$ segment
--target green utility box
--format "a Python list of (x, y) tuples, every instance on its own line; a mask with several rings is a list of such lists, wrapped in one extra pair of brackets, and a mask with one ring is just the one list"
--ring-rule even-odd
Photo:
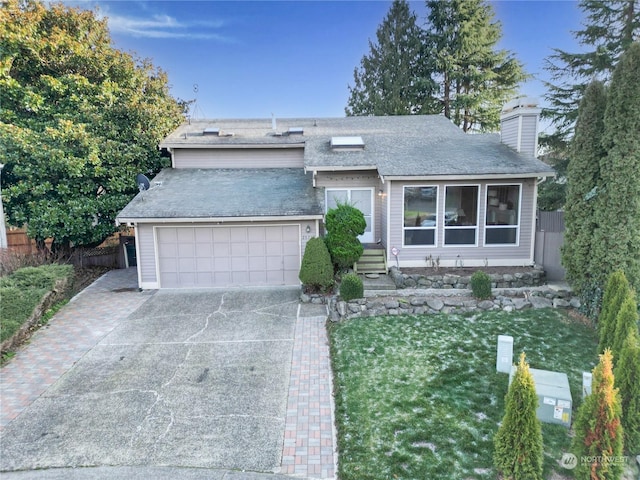
[[(572, 405), (572, 398), (567, 375), (564, 373), (541, 370), (530, 368), (538, 398), (538, 407), (536, 411), (537, 417), (541, 422), (558, 424), (570, 427), (571, 423)], [(511, 369), (509, 383), (510, 384), (517, 369), (514, 364)]]

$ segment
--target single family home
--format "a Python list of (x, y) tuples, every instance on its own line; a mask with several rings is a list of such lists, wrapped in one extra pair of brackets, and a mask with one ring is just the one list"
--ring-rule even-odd
[(501, 115), (501, 134), (465, 134), (443, 115), (286, 119), (236, 119), (192, 120), (180, 126), (159, 145), (171, 155), (171, 167), (161, 171), (117, 216), (117, 222), (135, 227), (139, 286), (143, 289), (264, 285), (297, 285), (301, 260), (308, 239), (323, 235), (323, 215), (339, 202), (348, 201), (363, 212), (367, 225), (361, 242), (382, 246), (391, 265), (403, 267), (423, 267), (436, 258), (440, 266), (523, 266), (533, 264), (537, 185), (555, 172), (536, 157), (539, 108), (529, 99), (519, 99), (506, 105)]

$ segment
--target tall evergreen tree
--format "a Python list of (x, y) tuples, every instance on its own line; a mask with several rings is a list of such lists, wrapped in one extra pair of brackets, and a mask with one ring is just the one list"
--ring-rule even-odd
[(622, 411), (622, 424), (624, 432), (624, 447), (626, 452), (630, 453), (635, 453), (640, 452), (640, 342), (637, 328), (631, 330), (624, 343), (614, 369), (616, 383), (620, 392)]
[(592, 393), (587, 396), (578, 410), (574, 424), (575, 436), (572, 442), (572, 450), (578, 459), (585, 457), (593, 459), (592, 463), (579, 462), (575, 471), (575, 477), (581, 479), (605, 479), (616, 480), (621, 478), (623, 466), (621, 462), (606, 460), (612, 457), (620, 457), (623, 452), (623, 432), (620, 419), (621, 415), (621, 406), (619, 392), (614, 386), (613, 364), (611, 351), (607, 349), (600, 357), (600, 361), (593, 371)]
[(495, 48), (501, 37), (501, 24), (494, 20), (493, 8), (484, 0), (428, 0), (426, 4), (429, 10), (426, 27), (428, 55), (434, 59), (433, 76), (439, 86), (435, 99), (438, 110), (464, 130), (496, 131), (499, 126), (499, 115), (502, 106), (515, 95), (519, 83), (526, 78), (522, 64), (508, 51)]
[(613, 76), (609, 90), (605, 115), (605, 128), (602, 147), (609, 153), (600, 162), (601, 183), (596, 200), (597, 209), (596, 218), (598, 225), (594, 232), (592, 243), (592, 260), (590, 275), (603, 284), (610, 273), (616, 270), (623, 270), (627, 278), (636, 291), (640, 291), (640, 134), (640, 41), (630, 46), (621, 58)]
[[(602, 133), (604, 129), (604, 117), (606, 105), (606, 96), (604, 84), (595, 80), (589, 85), (581, 102), (574, 136), (571, 145), (571, 159), (568, 166), (567, 177), (567, 199), (565, 211), (565, 240), (562, 250), (562, 262), (566, 270), (567, 278), (577, 292), (582, 293), (585, 289), (589, 290), (589, 265), (592, 257), (591, 246), (593, 231), (596, 226), (595, 212), (596, 208), (596, 186), (600, 184), (600, 175), (599, 162), (607, 154), (602, 145)], [(593, 293), (587, 290), (587, 294)]]
[(599, 340), (598, 353), (603, 353), (606, 348), (612, 348), (616, 338), (618, 314), (624, 301), (631, 293), (630, 286), (626, 277), (622, 271), (616, 271), (609, 276), (603, 298), (601, 310), (598, 319), (598, 328)]
[(616, 328), (611, 349), (613, 354), (616, 359), (620, 356), (625, 342), (630, 334), (638, 329), (638, 306), (635, 300), (635, 292), (629, 290), (622, 303), (616, 319)]
[(638, 0), (580, 0), (579, 7), (584, 14), (583, 29), (572, 32), (585, 51), (576, 53), (557, 49), (546, 60), (545, 69), (550, 73), (550, 81), (546, 83), (548, 92), (545, 97), (549, 106), (543, 110), (542, 117), (550, 120), (557, 130), (553, 134), (540, 136), (540, 144), (548, 151), (547, 160), (558, 172), (557, 179), (543, 183), (539, 191), (539, 204), (547, 209), (560, 208), (565, 200), (565, 185), (562, 173), (566, 171), (569, 158), (567, 146), (577, 119), (579, 105), (589, 83), (595, 79), (607, 83), (621, 55), (640, 34), (640, 9)]
[(389, 12), (376, 32), (377, 42), (368, 41), (370, 52), (362, 58), (360, 67), (354, 69), (354, 87), (349, 86), (350, 94), (346, 111), (346, 115), (399, 115), (429, 113), (428, 101), (434, 87), (426, 67), (427, 58), (424, 53), (423, 34), (417, 23), (416, 15), (412, 13), (406, 0), (394, 0)]

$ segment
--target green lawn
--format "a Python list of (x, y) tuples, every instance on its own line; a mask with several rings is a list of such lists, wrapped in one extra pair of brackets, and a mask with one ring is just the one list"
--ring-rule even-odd
[[(358, 479), (496, 479), (492, 459), (493, 447), (492, 440), (504, 413), (504, 398), (508, 385), (508, 375), (495, 372), (497, 335), (502, 334), (514, 336), (514, 362), (521, 351), (525, 351), (531, 367), (568, 373), (575, 410), (581, 399), (582, 372), (591, 370), (596, 364), (597, 337), (593, 329), (572, 321), (561, 311), (548, 309), (510, 313), (490, 312), (474, 315), (438, 315), (385, 317), (354, 319), (331, 325), (330, 332), (336, 391), (336, 419), (338, 427), (339, 473), (341, 480)], [(545, 477), (549, 478), (554, 468), (563, 475), (568, 472), (556, 464), (570, 445), (567, 429), (563, 426), (543, 424), (545, 451)]]

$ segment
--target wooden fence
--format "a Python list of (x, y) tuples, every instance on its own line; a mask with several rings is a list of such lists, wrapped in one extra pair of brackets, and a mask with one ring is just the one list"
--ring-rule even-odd
[(542, 266), (545, 270), (547, 279), (553, 281), (561, 281), (565, 280), (565, 270), (561, 263), (561, 250), (564, 240), (564, 212), (554, 212), (538, 211), (535, 238), (535, 244), (534, 259), (535, 263)]

